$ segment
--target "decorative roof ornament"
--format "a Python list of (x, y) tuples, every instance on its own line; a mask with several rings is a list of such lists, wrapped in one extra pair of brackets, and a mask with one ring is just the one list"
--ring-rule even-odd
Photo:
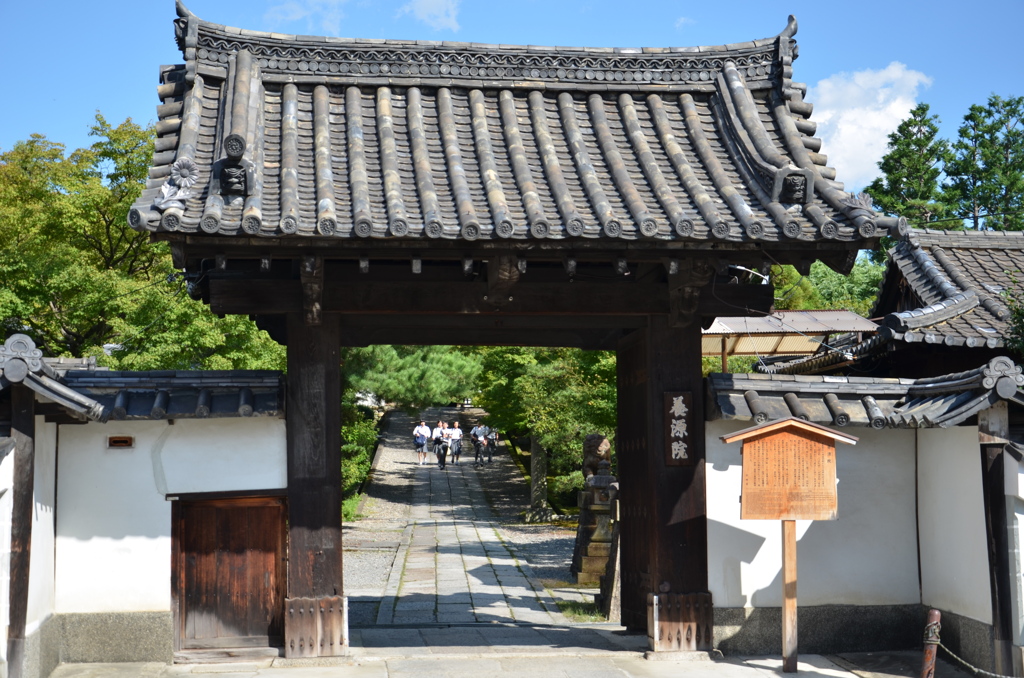
[(153, 200), (153, 207), (161, 211), (165, 211), (172, 208), (185, 209), (185, 201), (193, 197), (192, 187), (198, 179), (199, 167), (190, 157), (183, 157), (177, 159), (171, 166), (169, 179), (161, 186), (160, 194)]
[[(774, 37), (717, 46), (649, 48), (536, 47), (449, 42), (320, 38), (230, 28), (201, 20), (178, 1), (175, 36), (186, 63), (162, 70), (161, 117), (151, 183), (129, 214), (133, 229), (231, 236), (326, 238), (334, 241), (416, 239), (472, 242), (589, 239), (612, 246), (630, 240), (654, 250), (702, 241), (732, 246), (757, 242), (777, 249), (808, 249), (831, 265), (847, 269), (846, 249), (868, 247), (898, 222), (861, 205), (851, 206), (822, 150), (803, 84), (792, 81), (797, 23), (791, 15), (785, 29)], [(186, 187), (170, 165), (185, 159), (198, 164), (198, 181)]]
[(57, 374), (44, 360), (42, 351), (37, 348), (30, 337), (19, 333), (10, 336), (0, 348), (0, 391), (12, 384), (23, 384), (40, 395), (59, 404), (74, 414), (95, 421), (106, 421), (109, 416), (109, 411), (96, 401), (73, 390), (60, 381)]
[(871, 196), (863, 191), (855, 195), (851, 194), (844, 200), (844, 204), (854, 208), (869, 210), (873, 210), (873, 202)]
[(16, 383), (22, 382), (30, 372), (38, 373), (44, 371), (43, 355), (42, 351), (36, 348), (34, 342), (27, 336), (23, 334), (15, 334), (8, 338), (0, 349), (0, 375), (9, 382)]

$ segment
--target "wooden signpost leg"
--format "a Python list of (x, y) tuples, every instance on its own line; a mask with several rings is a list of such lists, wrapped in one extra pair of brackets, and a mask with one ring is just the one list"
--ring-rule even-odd
[(794, 520), (782, 520), (783, 556), (782, 576), (783, 582), (782, 637), (783, 671), (787, 673), (796, 673), (798, 660), (797, 643), (797, 576), (796, 526)]

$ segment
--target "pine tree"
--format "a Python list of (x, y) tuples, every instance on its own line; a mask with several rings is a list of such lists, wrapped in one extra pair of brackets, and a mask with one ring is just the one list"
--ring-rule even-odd
[(954, 208), (956, 214), (968, 220), (975, 229), (1024, 230), (1024, 108), (1024, 97), (1012, 97), (1005, 99), (993, 94), (985, 106), (973, 105), (965, 117), (945, 170), (948, 180), (945, 189), (947, 200)]
[(929, 105), (921, 103), (912, 110), (909, 118), (900, 123), (896, 131), (890, 134), (886, 153), (878, 164), (883, 176), (874, 180), (866, 189), (877, 207), (887, 214), (905, 217), (915, 225), (921, 226), (947, 215), (948, 209), (944, 203), (939, 181), (945, 160), (949, 157), (949, 143), (938, 137), (938, 118), (929, 114)]

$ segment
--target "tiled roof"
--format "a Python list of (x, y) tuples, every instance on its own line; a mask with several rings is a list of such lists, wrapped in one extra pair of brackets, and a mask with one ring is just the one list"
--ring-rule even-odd
[(880, 295), (880, 303), (896, 295), (895, 288), (906, 288), (913, 303), (910, 308), (894, 309), (878, 306), (876, 312), (885, 313), (878, 334), (862, 342), (853, 335), (829, 342), (835, 350), (824, 350), (810, 356), (784, 361), (772, 361), (762, 369), (767, 372), (792, 374), (811, 373), (874, 355), (893, 342), (918, 343), (956, 347), (999, 349), (1004, 347), (1011, 313), (1004, 294), (1012, 288), (1024, 267), (1024, 233), (987, 231), (944, 231), (928, 229), (915, 229), (908, 232), (888, 253), (890, 269)]
[(1023, 403), (1017, 392), (1024, 384), (1021, 367), (1005, 357), (998, 357), (979, 368), (965, 372), (924, 379), (913, 379), (765, 374), (711, 374), (708, 378), (709, 419), (737, 419), (761, 422), (794, 416), (817, 423), (837, 426), (856, 425), (877, 428), (922, 428), (954, 426), (1003, 399)]
[(796, 21), (774, 38), (714, 47), (650, 49), (592, 49), (322, 38), (253, 32), (202, 22), (179, 3), (178, 41), (187, 63), (163, 71), (156, 147), (149, 183), (128, 217), (134, 229), (233, 236), (482, 240), (591, 238), (601, 240), (761, 242), (813, 248), (820, 242), (872, 244), (885, 230), (901, 228), (897, 220), (878, 216), (843, 190), (821, 151), (802, 84), (792, 82)]
[(28, 336), (17, 333), (8, 337), (0, 347), (0, 392), (13, 384), (22, 384), (43, 398), (56, 403), (74, 417), (84, 420), (106, 421), (111, 412), (97, 401), (67, 386), (60, 370), (69, 366), (80, 367), (94, 365), (94, 361), (87, 359), (45, 359), (41, 351)]
[(105, 422), (109, 420), (240, 417), (259, 416), (280, 417), (284, 414), (282, 376), (278, 371), (114, 371), (96, 367), (95, 359), (45, 358), (29, 337), (14, 333), (0, 347), (0, 392), (12, 383), (23, 383), (44, 399), (54, 402), (77, 419)]
[(1010, 312), (1003, 294), (1013, 286), (1013, 279), (1024, 266), (1024, 233), (982, 231), (940, 231), (927, 229), (913, 231), (890, 251), (890, 257), (909, 287), (925, 306), (891, 313), (883, 318), (883, 324), (892, 330), (893, 339), (910, 343), (919, 342), (957, 346), (1001, 348), (1008, 330)]
[(282, 374), (275, 371), (124, 371), (68, 371), (63, 380), (69, 387), (92, 398), (104, 407), (112, 420), (247, 417), (253, 416), (283, 417)]

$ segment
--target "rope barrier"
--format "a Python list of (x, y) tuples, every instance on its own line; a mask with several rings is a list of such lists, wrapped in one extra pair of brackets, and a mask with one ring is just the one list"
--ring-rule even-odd
[(970, 664), (961, 658), (940, 642), (935, 643), (954, 659), (964, 667), (976, 675), (983, 676), (990, 678), (1014, 678), (1013, 676), (1009, 676), (1002, 674), (998, 674), (980, 669)]
[(929, 654), (928, 646), (937, 646), (943, 650), (958, 663), (974, 675), (983, 676), (987, 678), (1014, 678), (1014, 677), (987, 671), (977, 668), (960, 657), (942, 643), (940, 637), (941, 625), (939, 612), (931, 609), (930, 620), (926, 625), (924, 633), (925, 657), (925, 665), (922, 672), (922, 676), (934, 676), (934, 650)]

